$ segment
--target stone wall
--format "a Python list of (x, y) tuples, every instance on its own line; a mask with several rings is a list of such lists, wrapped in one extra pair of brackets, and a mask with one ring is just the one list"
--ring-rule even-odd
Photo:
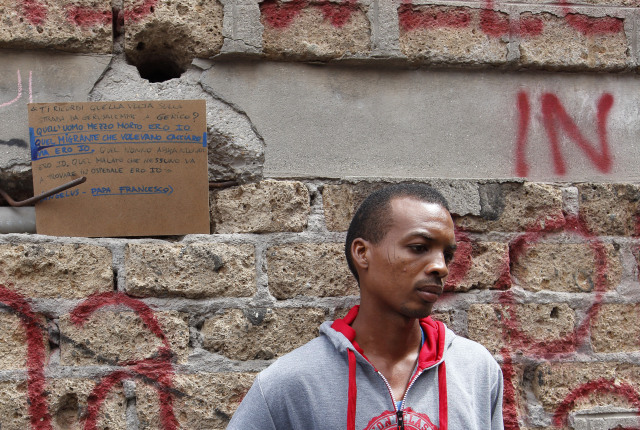
[[(0, 187), (21, 199), (32, 190), (25, 108), (28, 102), (170, 99), (206, 99), (210, 181), (236, 183), (210, 192), (211, 234), (179, 237), (107, 238), (91, 239), (0, 233), (0, 429), (223, 429), (257, 373), (280, 356), (314, 337), (321, 322), (342, 316), (357, 300), (358, 290), (342, 256), (345, 230), (359, 202), (371, 191), (393, 181), (430, 182), (450, 200), (459, 244), (445, 293), (434, 314), (458, 333), (485, 344), (502, 366), (505, 377), (505, 424), (511, 430), (640, 428), (640, 248), (638, 220), (640, 189), (635, 171), (638, 103), (634, 100), (639, 62), (637, 4), (623, 0), (567, 2), (422, 1), (197, 0), (79, 1), (18, 0), (0, 6)], [(357, 143), (375, 141), (377, 129), (344, 141), (330, 134), (337, 126), (319, 120), (332, 106), (348, 106), (355, 114), (347, 120), (381, 122), (387, 114), (357, 111), (365, 96), (410, 73), (428, 81), (435, 69), (439, 78), (431, 88), (411, 87), (418, 97), (439, 90), (428, 108), (437, 110), (454, 99), (461, 116), (483, 119), (460, 126), (456, 117), (441, 112), (443, 124), (422, 125), (426, 107), (411, 105), (389, 132), (392, 136), (415, 128), (426, 141), (430, 132), (482, 136), (452, 155), (452, 141), (434, 141), (410, 153), (417, 163), (405, 178), (395, 141), (384, 151)], [(323, 104), (291, 109), (296, 117), (272, 119), (265, 95), (256, 106), (247, 104), (250, 83), (262, 80), (266, 69), (273, 85), (299, 85), (270, 65), (269, 60), (308, 62), (299, 72), (307, 77), (301, 90), (329, 94)], [(518, 108), (497, 111), (491, 93), (502, 76), (516, 93), (540, 84), (530, 97), (506, 95)], [(280, 157), (295, 148), (308, 158), (298, 173), (287, 175)], [(543, 124), (532, 128), (530, 144), (550, 149), (555, 165), (535, 151), (522, 159), (530, 118)], [(362, 157), (352, 160), (325, 149), (331, 139)], [(334, 63), (352, 76), (346, 84), (338, 80), (324, 62)], [(461, 169), (440, 175), (431, 154)], [(536, 96), (552, 106), (539, 114), (527, 104)], [(567, 111), (544, 88), (561, 86)], [(273, 102), (298, 106), (296, 92)], [(466, 111), (467, 97), (490, 100)], [(359, 76), (373, 86), (365, 91), (354, 91)], [(489, 154), (496, 164), (477, 166), (481, 154)], [(247, 88), (231, 80), (239, 67)], [(569, 136), (553, 146), (553, 132)], [(614, 102), (609, 123), (608, 109), (597, 102)], [(572, 174), (556, 169), (563, 159)], [(276, 128), (289, 128), (290, 134), (274, 133)], [(382, 173), (382, 164), (398, 167)]]

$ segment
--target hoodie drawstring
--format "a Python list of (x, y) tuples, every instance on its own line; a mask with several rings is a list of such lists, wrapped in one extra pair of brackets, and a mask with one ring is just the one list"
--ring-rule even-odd
[(351, 349), (347, 349), (348, 355), (349, 372), (348, 391), (348, 398), (347, 421), (347, 430), (355, 430), (356, 405), (357, 397), (356, 370), (356, 360), (355, 353)]

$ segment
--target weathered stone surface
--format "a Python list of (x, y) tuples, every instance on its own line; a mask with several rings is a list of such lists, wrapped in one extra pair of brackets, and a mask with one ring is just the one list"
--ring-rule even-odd
[(301, 182), (266, 180), (258, 183), (242, 185), (210, 194), (213, 230), (214, 233), (260, 233), (289, 231), (300, 232), (306, 227), (310, 204), (309, 192)]
[(261, 309), (229, 309), (205, 321), (202, 329), (203, 343), (205, 349), (221, 354), (232, 359), (244, 360), (259, 359), (271, 359), (285, 354), (309, 341), (318, 335), (318, 327), (325, 319), (325, 314), (323, 310), (315, 308), (277, 309)]
[[(493, 354), (499, 354), (504, 346), (509, 346), (511, 352), (521, 351), (528, 352), (530, 347), (538, 351), (540, 343), (547, 342), (551, 345), (556, 341), (567, 338), (573, 332), (575, 324), (575, 313), (567, 304), (559, 303), (557, 304), (532, 304), (504, 305), (475, 304), (470, 307), (468, 313), (468, 329), (469, 337), (485, 346)], [(550, 346), (547, 352), (555, 352)]]
[(606, 255), (606, 269), (603, 273), (604, 285), (598, 285), (600, 277), (598, 273), (600, 266), (597, 265), (598, 257), (591, 246), (585, 243), (580, 244), (562, 243), (536, 243), (526, 247), (522, 255), (512, 261), (512, 273), (518, 285), (529, 291), (539, 291), (543, 290), (569, 292), (587, 292), (608, 290), (617, 286), (621, 279), (622, 269), (618, 251), (611, 245), (604, 245), (603, 249)]
[[(59, 324), (61, 336), (61, 364), (73, 366), (114, 364), (141, 360), (152, 357), (164, 344), (162, 340), (148, 328), (137, 313), (126, 311), (121, 312), (103, 311), (96, 311), (82, 326), (74, 325), (69, 314), (62, 316), (59, 320)], [(189, 329), (186, 316), (172, 311), (154, 312), (154, 314), (178, 363), (186, 362), (188, 353)]]
[(129, 60), (140, 68), (155, 68), (169, 67), (172, 62), (184, 71), (194, 57), (207, 58), (219, 53), (223, 43), (222, 31), (223, 17), (223, 7), (219, 1), (183, 0), (172, 2), (155, 2), (151, 5), (140, 6), (138, 1), (125, 0), (125, 51)]
[(8, 430), (23, 430), (29, 428), (29, 419), (27, 397), (27, 385), (26, 381), (17, 382), (9, 381), (4, 381), (0, 383), (0, 428)]
[(269, 248), (267, 252), (267, 269), (269, 289), (277, 299), (285, 299), (297, 296), (316, 296), (320, 297), (335, 296), (358, 295), (357, 283), (348, 268), (344, 254), (344, 245), (340, 243), (301, 243), (277, 246)]
[[(505, 423), (520, 423), (524, 422), (527, 416), (527, 397), (524, 389), (525, 385), (524, 379), (525, 365), (521, 364), (515, 364), (509, 360), (502, 363), (502, 367), (504, 383), (503, 394), (503, 418)], [(533, 430), (533, 428), (524, 427), (520, 427), (520, 430)]]
[(99, 292), (113, 291), (113, 276), (111, 251), (103, 247), (88, 245), (46, 244), (21, 244), (19, 245), (0, 245), (0, 283), (26, 297), (61, 298), (81, 298)]
[(125, 288), (128, 294), (141, 297), (156, 296), (182, 296), (192, 298), (250, 296), (256, 292), (254, 247), (250, 245), (231, 245), (220, 243), (193, 243), (189, 244), (131, 244), (127, 246), (125, 260), (127, 275), (127, 283)]
[[(500, 12), (474, 8), (442, 6), (416, 6), (405, 4), (398, 9), (400, 25), (400, 46), (403, 53), (413, 60), (425, 60), (431, 63), (466, 64), (503, 64), (507, 61), (509, 26), (508, 14)], [(495, 20), (495, 25), (489, 27), (488, 20)]]
[[(554, 411), (569, 394), (589, 384), (590, 389), (585, 390), (585, 396), (577, 396), (572, 411), (588, 409), (593, 407), (611, 405), (629, 408), (633, 406), (623, 396), (624, 389), (620, 388), (623, 384), (637, 388), (640, 383), (640, 366), (630, 364), (610, 362), (602, 363), (555, 363), (545, 362), (536, 368), (533, 380), (533, 389), (536, 396), (546, 411)], [(606, 389), (611, 386), (613, 390)]]
[(590, 231), (599, 235), (631, 236), (637, 232), (636, 227), (640, 198), (640, 187), (634, 184), (592, 184), (578, 184), (580, 213)]
[(364, 182), (355, 184), (324, 185), (322, 192), (325, 221), (328, 231), (344, 231), (348, 230), (349, 224), (359, 206), (362, 202), (369, 194), (378, 189), (382, 188), (384, 184), (368, 183)]
[(458, 227), (464, 230), (484, 232), (491, 231), (520, 231), (539, 230), (551, 223), (555, 226), (565, 219), (562, 212), (562, 193), (560, 189), (548, 184), (526, 182), (522, 184), (510, 183), (499, 184), (491, 195), (485, 198), (484, 206), (492, 206), (490, 213), (486, 217), (468, 216), (460, 217), (455, 220)]
[[(19, 317), (12, 313), (0, 312), (0, 370), (4, 370), (21, 368), (25, 368), (27, 364), (27, 354), (28, 350), (27, 345), (28, 340), (27, 333), (24, 328)], [(43, 317), (37, 316), (37, 320), (33, 322), (41, 328), (37, 332), (41, 337), (43, 346), (46, 354), (48, 354), (49, 344), (46, 329), (46, 322)]]
[(0, 3), (0, 14), (2, 21), (0, 28), (0, 48), (25, 49), (53, 49), (71, 52), (102, 54), (111, 52), (113, 36), (112, 29), (112, 4), (107, 0), (83, 0), (71, 2), (61, 2), (50, 0), (4, 2)]
[[(482, 242), (458, 241), (458, 249), (455, 257), (449, 269), (450, 273), (445, 285), (446, 290), (452, 289), (457, 292), (464, 292), (473, 289), (504, 288), (503, 278), (509, 275), (509, 259), (508, 244), (496, 242)], [(465, 273), (464, 268), (468, 268)]]
[[(246, 373), (200, 373), (191, 375), (177, 375), (174, 379), (174, 388), (179, 395), (174, 395), (174, 412), (179, 424), (179, 428), (188, 429), (201, 429), (224, 430), (233, 414), (246, 394), (254, 380), (256, 374)], [(136, 382), (136, 406), (140, 430), (150, 430), (162, 428), (157, 391), (153, 387)]]
[(308, 4), (297, 0), (286, 2), (268, 0), (261, 3), (261, 22), (264, 26), (263, 39), (263, 52), (270, 58), (291, 58), (303, 60), (319, 59), (323, 60), (358, 54), (367, 54), (370, 50), (370, 25), (364, 6), (353, 2), (336, 3), (322, 2)]
[[(87, 417), (87, 410), (90, 404), (89, 397), (98, 381), (86, 379), (47, 379), (46, 389), (48, 393), (49, 408), (52, 419), (52, 426), (54, 430), (80, 429), (84, 428), (84, 424)], [(126, 401), (121, 384), (116, 384), (108, 393), (99, 410), (96, 428), (100, 430), (127, 430), (126, 415)]]
[(597, 315), (592, 321), (591, 326), (591, 343), (595, 352), (600, 352), (607, 353), (640, 351), (640, 305), (636, 304), (602, 304)]
[(564, 16), (547, 13), (534, 14), (527, 12), (520, 15), (522, 19), (539, 19), (542, 23), (542, 31), (536, 35), (530, 35), (523, 37), (520, 43), (520, 60), (522, 64), (558, 68), (583, 68), (604, 70), (625, 68), (631, 64), (630, 45), (626, 37), (623, 26), (624, 19), (609, 17), (595, 17), (579, 14), (571, 13)]

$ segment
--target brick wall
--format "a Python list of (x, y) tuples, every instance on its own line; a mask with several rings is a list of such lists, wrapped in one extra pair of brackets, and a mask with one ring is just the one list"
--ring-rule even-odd
[[(12, 59), (10, 80), (17, 87), (0, 85), (0, 115), (15, 108), (15, 117), (0, 116), (0, 150), (0, 176), (0, 186), (19, 198), (30, 194), (31, 180), (27, 149), (10, 133), (31, 93), (31, 66), (43, 76), (60, 67), (79, 91), (57, 86), (41, 91), (51, 97), (74, 95), (73, 100), (207, 98), (210, 181), (236, 181), (238, 185), (210, 192), (211, 235), (122, 239), (95, 239), (16, 234), (0, 234), (0, 429), (223, 429), (258, 372), (280, 356), (314, 337), (319, 323), (342, 316), (357, 301), (358, 289), (342, 256), (345, 230), (361, 199), (389, 180), (377, 178), (316, 177), (264, 178), (263, 169), (271, 142), (265, 142), (249, 115), (211, 90), (216, 71), (200, 79), (212, 63), (202, 59), (334, 62), (355, 70), (404, 70), (420, 66), (487, 71), (497, 68), (515, 75), (522, 69), (552, 71), (544, 76), (572, 78), (566, 71), (632, 77), (639, 65), (637, 4), (624, 0), (567, 2), (421, 1), (193, 0), (85, 1), (19, 0), (0, 4), (0, 71)], [(568, 182), (560, 175), (535, 183), (515, 167), (520, 179), (432, 179), (432, 183), (452, 201), (459, 245), (444, 295), (434, 314), (458, 333), (483, 343), (505, 370), (505, 426), (511, 430), (640, 428), (640, 247), (638, 221), (639, 185), (616, 180), (616, 170), (597, 173), (599, 180)], [(627, 127), (637, 112), (629, 108), (619, 115)]]

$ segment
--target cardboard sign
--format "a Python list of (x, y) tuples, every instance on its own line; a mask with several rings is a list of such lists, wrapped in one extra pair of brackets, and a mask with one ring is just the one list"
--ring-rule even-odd
[(83, 176), (87, 178), (85, 183), (44, 199), (36, 204), (36, 227), (39, 234), (96, 237), (166, 235), (179, 235), (193, 233), (210, 233), (208, 194), (206, 116), (205, 100), (172, 101), (137, 101), (61, 103), (45, 103), (29, 104), (29, 128), (34, 191), (37, 195)]

